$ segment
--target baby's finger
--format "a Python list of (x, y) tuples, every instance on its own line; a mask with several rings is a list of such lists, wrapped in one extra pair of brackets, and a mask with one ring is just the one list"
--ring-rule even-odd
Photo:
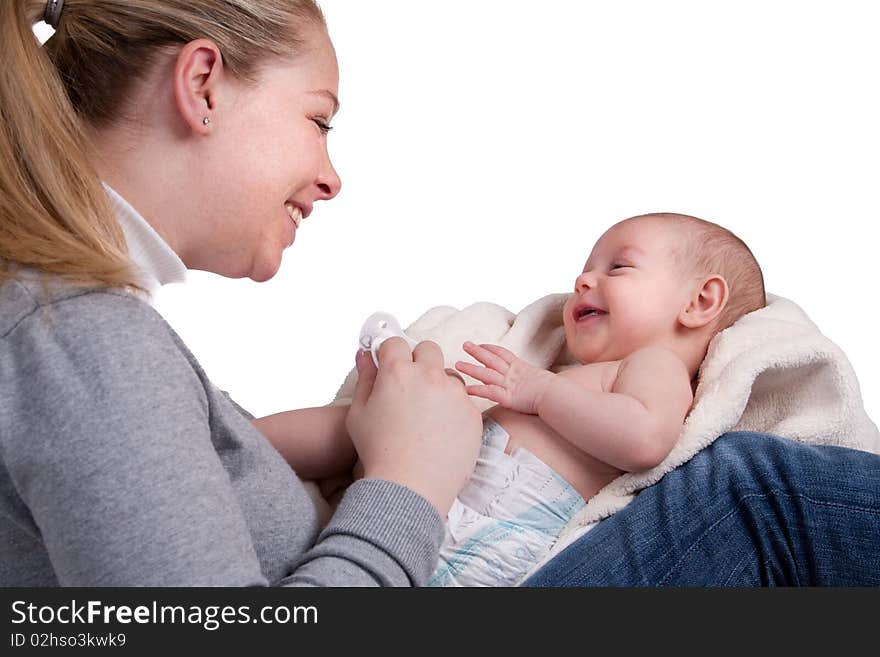
[(486, 384), (502, 385), (505, 377), (497, 372), (488, 368), (482, 367), (469, 363), (458, 361), (456, 364), (456, 369)]
[(464, 351), (485, 365), (503, 374), (507, 372), (510, 365), (497, 355), (492, 352), (481, 345), (477, 345), (471, 342), (464, 342), (463, 347)]
[(480, 346), (491, 352), (501, 358), (510, 365), (518, 357), (512, 352), (500, 346), (491, 344), (482, 344)]
[(496, 386), (476, 385), (469, 385), (465, 387), (465, 392), (469, 395), (487, 399), (496, 403), (501, 403), (500, 389)]

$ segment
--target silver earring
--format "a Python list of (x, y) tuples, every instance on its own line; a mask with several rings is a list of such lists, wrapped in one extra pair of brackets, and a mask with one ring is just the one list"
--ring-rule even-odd
[(206, 126), (210, 124), (211, 121), (209, 117), (205, 116), (203, 120), (203, 124)]

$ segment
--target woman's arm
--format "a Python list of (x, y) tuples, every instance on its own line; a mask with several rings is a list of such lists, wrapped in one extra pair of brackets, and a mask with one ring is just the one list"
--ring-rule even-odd
[(33, 521), (59, 584), (67, 586), (153, 586), (266, 585), (247, 522), (229, 476), (212, 441), (211, 412), (205, 384), (172, 339), (166, 325), (146, 305), (125, 294), (93, 293), (60, 300), (43, 309), (37, 308), (3, 339), (4, 373), (15, 378), (2, 384), (15, 394), (8, 431), (2, 432), (4, 461), (20, 497)]
[(393, 481), (364, 481), (353, 484), (328, 527), (318, 537), (318, 519), (304, 490), (279, 459), (260, 442), (254, 429), (209, 382), (196, 361), (157, 314), (129, 294), (88, 293), (53, 304), (48, 322), (38, 307), (2, 338), (3, 413), (2, 458), (14, 486), (4, 487), (4, 495), (14, 492), (22, 509), (21, 527), (45, 548), (55, 577), (64, 586), (249, 586), (279, 583), (286, 585), (410, 585), (425, 582), (436, 561), (442, 530), (441, 517), (426, 499)]

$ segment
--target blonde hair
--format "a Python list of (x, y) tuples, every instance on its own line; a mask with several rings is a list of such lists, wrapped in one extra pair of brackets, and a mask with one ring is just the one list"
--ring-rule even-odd
[(716, 331), (725, 330), (743, 315), (766, 306), (766, 295), (762, 271), (755, 257), (745, 242), (728, 229), (708, 221), (689, 215), (674, 213), (653, 213), (639, 216), (632, 219), (652, 219), (685, 228), (682, 240), (675, 242), (673, 249), (677, 260), (683, 264), (689, 275), (700, 276), (719, 274), (724, 277), (729, 289), (729, 297), (726, 305), (716, 321)]
[(44, 15), (46, 0), (1, 0), (0, 5), (0, 60), (4, 69), (0, 85), (0, 282), (21, 278), (20, 268), (33, 268), (45, 279), (53, 275), (79, 286), (138, 288), (123, 234), (93, 165), (87, 129), (111, 125), (124, 107), (134, 84), (145, 76), (163, 49), (204, 37), (218, 45), (225, 67), (242, 80), (253, 80), (261, 65), (274, 58), (295, 56), (304, 43), (304, 27), (325, 24), (321, 10), (313, 0), (153, 0), (141, 3), (124, 0), (66, 0), (56, 32), (41, 49), (32, 27)]

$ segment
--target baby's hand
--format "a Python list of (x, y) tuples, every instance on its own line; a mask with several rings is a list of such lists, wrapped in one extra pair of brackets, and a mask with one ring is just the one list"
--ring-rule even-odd
[(555, 375), (547, 370), (536, 367), (519, 358), (503, 347), (489, 344), (478, 345), (466, 341), (462, 346), (466, 352), (484, 365), (484, 367), (459, 361), (455, 368), (487, 385), (468, 385), (465, 390), (468, 394), (491, 400), (507, 408), (529, 414), (537, 415), (539, 400)]

